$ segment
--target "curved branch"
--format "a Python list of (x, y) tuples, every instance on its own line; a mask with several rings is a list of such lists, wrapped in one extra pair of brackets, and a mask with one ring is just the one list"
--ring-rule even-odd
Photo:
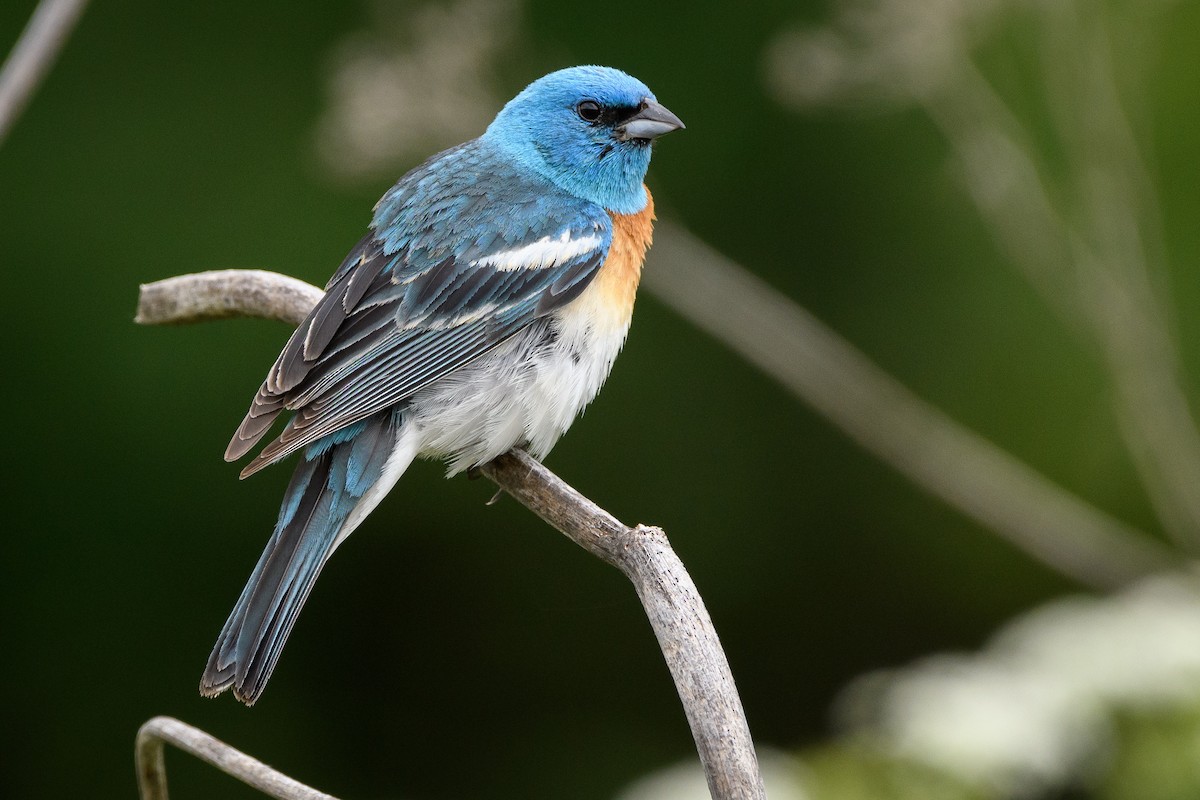
[[(654, 631), (684, 707), (713, 798), (720, 800), (758, 800), (766, 796), (748, 726), (723, 649), (696, 587), (661, 529), (643, 526), (628, 527), (567, 484), (524, 451), (514, 450), (481, 467), (480, 471), (517, 500), (584, 549), (620, 570), (633, 584)], [(321, 295), (319, 289), (271, 272), (227, 270), (175, 277), (141, 287), (136, 322), (143, 324), (177, 324), (241, 315), (274, 318), (298, 325)]]
[(631, 529), (564, 482), (525, 451), (513, 450), (484, 465), (480, 471), (522, 504), (584, 549), (621, 571), (634, 586), (656, 636), (688, 718), (713, 798), (765, 798), (750, 732), (728, 663), (698, 590), (661, 529), (640, 525)]
[(159, 716), (151, 719), (141, 726), (136, 737), (135, 756), (140, 797), (144, 800), (168, 800), (164, 753), (164, 744), (169, 743), (270, 796), (282, 800), (338, 800), (332, 796), (313, 789), (281, 773), (204, 732), (171, 717)]
[(306, 282), (272, 272), (257, 270), (219, 270), (180, 276), (140, 286), (135, 323), (146, 325), (184, 324), (236, 317), (262, 317), (298, 325), (324, 293)]

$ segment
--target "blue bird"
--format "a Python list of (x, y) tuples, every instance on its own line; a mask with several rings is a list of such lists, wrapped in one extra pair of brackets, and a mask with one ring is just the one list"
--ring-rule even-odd
[(551, 73), (530, 84), (501, 110), (482, 136), (436, 155), (400, 179), (377, 203), (369, 230), (332, 276), (323, 298), (289, 339), (261, 386), (224, 456), (231, 462), (249, 453), (283, 411), (294, 412), (280, 433), (241, 471), (242, 478), (300, 451), (273, 534), (213, 648), (199, 686), (201, 694), (212, 697), (228, 689), (249, 706), (261, 695), (308, 594), (332, 553), (373, 510), (416, 457), (443, 459), (451, 475), (484, 463), (518, 445), (542, 459), (598, 392), (625, 340), (654, 218), (653, 201), (643, 182), (656, 137), (685, 126), (640, 81), (616, 69), (584, 65)]

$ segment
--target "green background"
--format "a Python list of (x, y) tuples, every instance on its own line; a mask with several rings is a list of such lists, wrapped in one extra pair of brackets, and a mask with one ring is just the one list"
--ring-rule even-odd
[[(0, 654), (6, 689), (0, 716), (9, 743), (0, 762), (0, 795), (11, 797), (133, 797), (132, 741), (138, 725), (155, 714), (177, 715), (312, 785), (345, 797), (607, 797), (634, 778), (693, 753), (689, 731), (637, 599), (620, 575), (571, 545), (507, 497), (491, 508), (487, 481), (443, 480), (437, 464), (417, 464), (324, 573), (265, 697), (254, 709), (199, 698), (195, 688), (210, 647), (269, 533), (290, 469), (282, 466), (242, 483), (220, 453), (289, 331), (265, 320), (146, 330), (131, 323), (138, 283), (211, 268), (269, 268), (321, 284), (364, 230), (372, 204), (396, 176), (349, 185), (327, 178), (314, 153), (313, 128), (324, 107), (328, 54), (342, 37), (371, 23), (366, 5), (345, 2), (94, 2), (35, 100), (0, 150), (0, 341), (4, 341), (3, 555), (0, 559)], [(826, 3), (565, 4), (543, 0), (522, 7), (521, 37), (493, 78), (500, 98), (551, 68), (598, 61), (640, 76), (689, 127), (659, 144), (649, 178), (661, 210), (816, 314), (925, 398), (1103, 509), (1151, 532), (1157, 526), (1120, 441), (1099, 361), (1003, 259), (966, 196), (942, 138), (920, 111), (797, 114), (769, 97), (760, 53), (782, 27), (827, 18)], [(664, 526), (700, 588), (723, 640), (758, 742), (793, 749), (828, 736), (830, 700), (852, 676), (937, 650), (973, 648), (1010, 615), (1077, 587), (1037, 565), (882, 465), (760, 373), (643, 293), (629, 343), (601, 397), (546, 461), (551, 468), (621, 519)], [(1200, 375), (1197, 309), (1200, 200), (1197, 3), (1166, 11), (1145, 70), (1146, 143), (1165, 221), (1176, 323), (1190, 375)], [(176, 753), (167, 753), (176, 798), (256, 795)], [(1015, 104), (1037, 95), (1020, 68), (1019, 30), (984, 57)], [(0, 3), (0, 43), (14, 41), (35, 3)]]

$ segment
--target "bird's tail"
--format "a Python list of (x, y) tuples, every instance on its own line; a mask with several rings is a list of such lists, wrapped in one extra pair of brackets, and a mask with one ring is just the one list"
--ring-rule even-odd
[(235, 696), (248, 705), (253, 704), (263, 691), (298, 615), (323, 566), (335, 549), (379, 502), (411, 462), (417, 449), (413, 436), (404, 431), (400, 411), (385, 411), (331, 435), (307, 447), (287, 489), (273, 534), (214, 646), (200, 683), (200, 694), (212, 697), (232, 687)]

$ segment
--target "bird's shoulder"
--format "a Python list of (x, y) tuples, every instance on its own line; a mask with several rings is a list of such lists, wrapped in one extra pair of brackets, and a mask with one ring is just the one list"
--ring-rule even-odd
[(448, 258), (469, 263), (550, 236), (565, 236), (570, 239), (594, 234), (605, 251), (611, 238), (611, 219), (604, 209), (590, 201), (573, 196), (505, 154), (484, 139), (476, 139), (438, 154), (402, 177), (376, 204), (371, 227), (384, 255), (403, 254), (400, 267), (439, 263)]

